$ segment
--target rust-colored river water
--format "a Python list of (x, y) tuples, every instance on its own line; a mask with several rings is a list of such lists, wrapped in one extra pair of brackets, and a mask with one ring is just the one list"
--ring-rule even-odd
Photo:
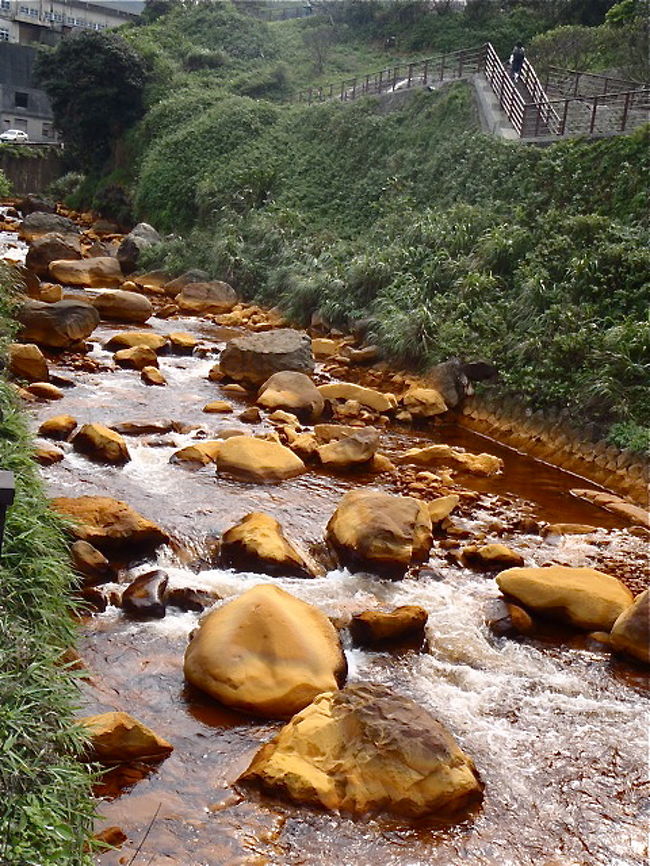
[[(557, 633), (551, 640), (494, 638), (483, 623), (486, 604), (500, 595), (493, 577), (459, 566), (436, 541), (428, 567), (419, 575), (394, 582), (338, 569), (314, 580), (277, 579), (217, 568), (168, 547), (120, 576), (123, 581), (154, 566), (166, 569), (172, 586), (208, 589), (225, 600), (260, 582), (273, 582), (339, 619), (378, 605), (422, 604), (429, 612), (425, 651), (371, 652), (346, 646), (351, 678), (381, 682), (417, 701), (446, 724), (475, 762), (486, 785), (484, 803), (476, 813), (455, 827), (405, 825), (381, 819), (361, 821), (264, 799), (232, 787), (255, 751), (281, 724), (242, 717), (185, 686), (182, 670), (183, 651), (199, 615), (169, 608), (163, 620), (134, 623), (113, 607), (84, 619), (79, 652), (91, 675), (82, 685), (82, 714), (126, 709), (174, 744), (174, 754), (157, 766), (131, 766), (111, 771), (100, 784), (97, 829), (117, 824), (129, 838), (122, 848), (98, 855), (97, 864), (148, 866), (427, 866), (530, 866), (641, 866), (647, 862), (648, 799), (647, 778), (647, 675), (632, 663), (617, 661), (573, 633)], [(358, 485), (392, 486), (382, 478), (311, 472), (273, 487), (241, 483), (216, 476), (214, 466), (192, 471), (169, 463), (170, 454), (197, 433), (156, 437), (127, 437), (133, 461), (118, 470), (94, 464), (65, 445), (65, 460), (42, 471), (50, 495), (106, 494), (123, 499), (170, 531), (187, 550), (201, 553), (209, 536), (217, 535), (251, 510), (266, 511), (280, 520), (289, 536), (308, 544), (321, 541), (325, 526), (343, 492)], [(455, 522), (473, 535), (483, 532), (523, 553), (527, 563), (593, 564), (632, 581), (635, 592), (643, 585), (644, 543), (619, 519), (569, 496), (571, 486), (593, 486), (460, 428), (442, 426), (428, 431), (391, 430), (382, 434), (382, 451), (389, 455), (425, 438), (501, 455), (506, 469), (497, 480), (457, 476), (465, 486), (482, 494)], [(80, 372), (61, 359), (52, 369), (74, 381), (60, 402), (30, 406), (34, 428), (47, 417), (68, 412), (81, 423), (168, 418), (202, 426), (208, 435), (228, 426), (260, 431), (269, 425), (243, 425), (233, 416), (204, 415), (201, 407), (210, 400), (227, 399), (238, 409), (248, 404), (205, 378), (227, 336), (212, 324), (195, 319), (150, 320), (155, 332), (187, 330), (202, 338), (210, 357), (160, 357), (166, 388), (147, 388), (136, 372), (117, 369), (101, 346), (120, 326), (101, 325), (93, 336), (93, 357), (107, 368), (98, 372)], [(523, 515), (551, 522), (582, 522), (599, 528), (589, 535), (541, 537), (512, 529), (514, 519)], [(491, 535), (496, 520), (505, 528), (501, 538)]]

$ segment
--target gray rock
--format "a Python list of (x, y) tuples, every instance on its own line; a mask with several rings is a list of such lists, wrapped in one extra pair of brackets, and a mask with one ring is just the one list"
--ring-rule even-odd
[(259, 387), (274, 373), (288, 370), (310, 374), (314, 371), (314, 360), (311, 348), (311, 339), (307, 334), (291, 329), (278, 329), (272, 331), (250, 334), (236, 338), (228, 342), (220, 357), (220, 367), (224, 374), (230, 378), (245, 385)]
[(474, 393), (469, 379), (463, 369), (463, 364), (456, 358), (452, 358), (431, 368), (427, 373), (427, 384), (437, 390), (441, 395), (449, 408), (455, 407), (467, 396)]
[(170, 281), (163, 286), (164, 293), (170, 297), (175, 297), (187, 286), (194, 283), (204, 283), (209, 281), (209, 277), (208, 273), (199, 269), (191, 269), (178, 277)]
[(57, 260), (81, 260), (81, 252), (79, 239), (77, 235), (65, 235), (58, 233), (51, 233), (35, 238), (32, 242), (27, 254), (25, 263), (27, 268), (40, 277), (49, 278), (49, 263)]
[(24, 240), (31, 242), (36, 238), (48, 234), (57, 233), (65, 235), (71, 234), (75, 235), (79, 235), (79, 228), (73, 221), (65, 217), (50, 213), (45, 213), (40, 212), (34, 212), (25, 217), (19, 231), (19, 236)]
[(175, 300), (181, 312), (185, 312), (197, 314), (213, 313), (217, 314), (231, 311), (238, 299), (235, 291), (228, 283), (220, 281), (198, 283), (196, 282), (185, 285), (181, 291), (176, 295)]
[(161, 242), (161, 238), (157, 231), (151, 226), (145, 223), (139, 223), (135, 227), (124, 239), (121, 243), (117, 251), (117, 258), (124, 274), (129, 274), (135, 271), (137, 267), (141, 252), (150, 247)]
[(90, 336), (100, 321), (99, 313), (92, 305), (80, 300), (63, 300), (52, 304), (30, 299), (24, 303), (18, 314), (18, 320), (22, 326), (18, 337), (25, 342), (33, 342), (39, 345), (54, 348), (66, 348)]

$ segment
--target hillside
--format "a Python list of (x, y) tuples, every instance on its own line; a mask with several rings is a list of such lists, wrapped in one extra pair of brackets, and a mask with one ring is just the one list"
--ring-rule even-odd
[[(647, 132), (599, 141), (565, 141), (544, 149), (497, 141), (480, 132), (470, 86), (461, 83), (405, 99), (307, 106), (290, 102), (297, 89), (383, 66), (399, 56), (421, 56), (491, 39), (504, 54), (518, 35), (558, 40), (551, 20), (534, 4), (513, 4), (508, 12), (462, 13), (408, 18), (404, 4), (363, 16), (357, 3), (337, 5), (336, 16), (267, 23), (222, 4), (177, 9), (125, 34), (153, 69), (145, 98), (148, 109), (141, 123), (126, 134), (115, 169), (99, 181), (91, 177), (74, 202), (110, 208), (117, 187), (133, 199), (133, 219), (152, 221), (161, 230), (183, 235), (159, 248), (147, 263), (178, 271), (196, 265), (232, 282), (245, 297), (280, 304), (303, 324), (317, 309), (333, 324), (347, 329), (360, 319), (390, 360), (422, 369), (453, 354), (496, 362), (501, 374), (497, 389), (524, 397), (532, 407), (569, 407), (575, 418), (594, 422), (618, 444), (644, 448), (650, 405), (644, 393), (650, 367), (646, 182), (648, 163)], [(394, 47), (385, 52), (382, 36), (389, 28), (397, 34)], [(622, 36), (610, 37), (610, 62)]]

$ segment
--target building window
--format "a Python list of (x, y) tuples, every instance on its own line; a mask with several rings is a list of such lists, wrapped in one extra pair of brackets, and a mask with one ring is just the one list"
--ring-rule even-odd
[(14, 106), (22, 108), (28, 108), (28, 93), (24, 92), (15, 91), (14, 98)]
[(30, 12), (30, 11), (29, 7), (21, 6), (18, 12), (22, 15), (29, 16)]
[(52, 123), (42, 123), (42, 137), (45, 139), (50, 139), (54, 138)]
[(0, 0), (0, 10), (8, 10), (11, 8), (11, 4), (10, 0)]
[(9, 32), (7, 29), (1, 28), (0, 29), (0, 41), (9, 41)]

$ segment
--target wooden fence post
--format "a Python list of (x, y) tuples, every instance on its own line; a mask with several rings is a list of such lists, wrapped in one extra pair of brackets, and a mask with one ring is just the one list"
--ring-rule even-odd
[(597, 112), (598, 96), (593, 96), (593, 105), (590, 123), (589, 133), (592, 134), (594, 130)]
[(625, 98), (623, 111), (621, 125), (620, 130), (624, 131), (626, 127), (627, 120), (629, 109), (630, 101), (632, 94), (629, 92), (625, 94)]

